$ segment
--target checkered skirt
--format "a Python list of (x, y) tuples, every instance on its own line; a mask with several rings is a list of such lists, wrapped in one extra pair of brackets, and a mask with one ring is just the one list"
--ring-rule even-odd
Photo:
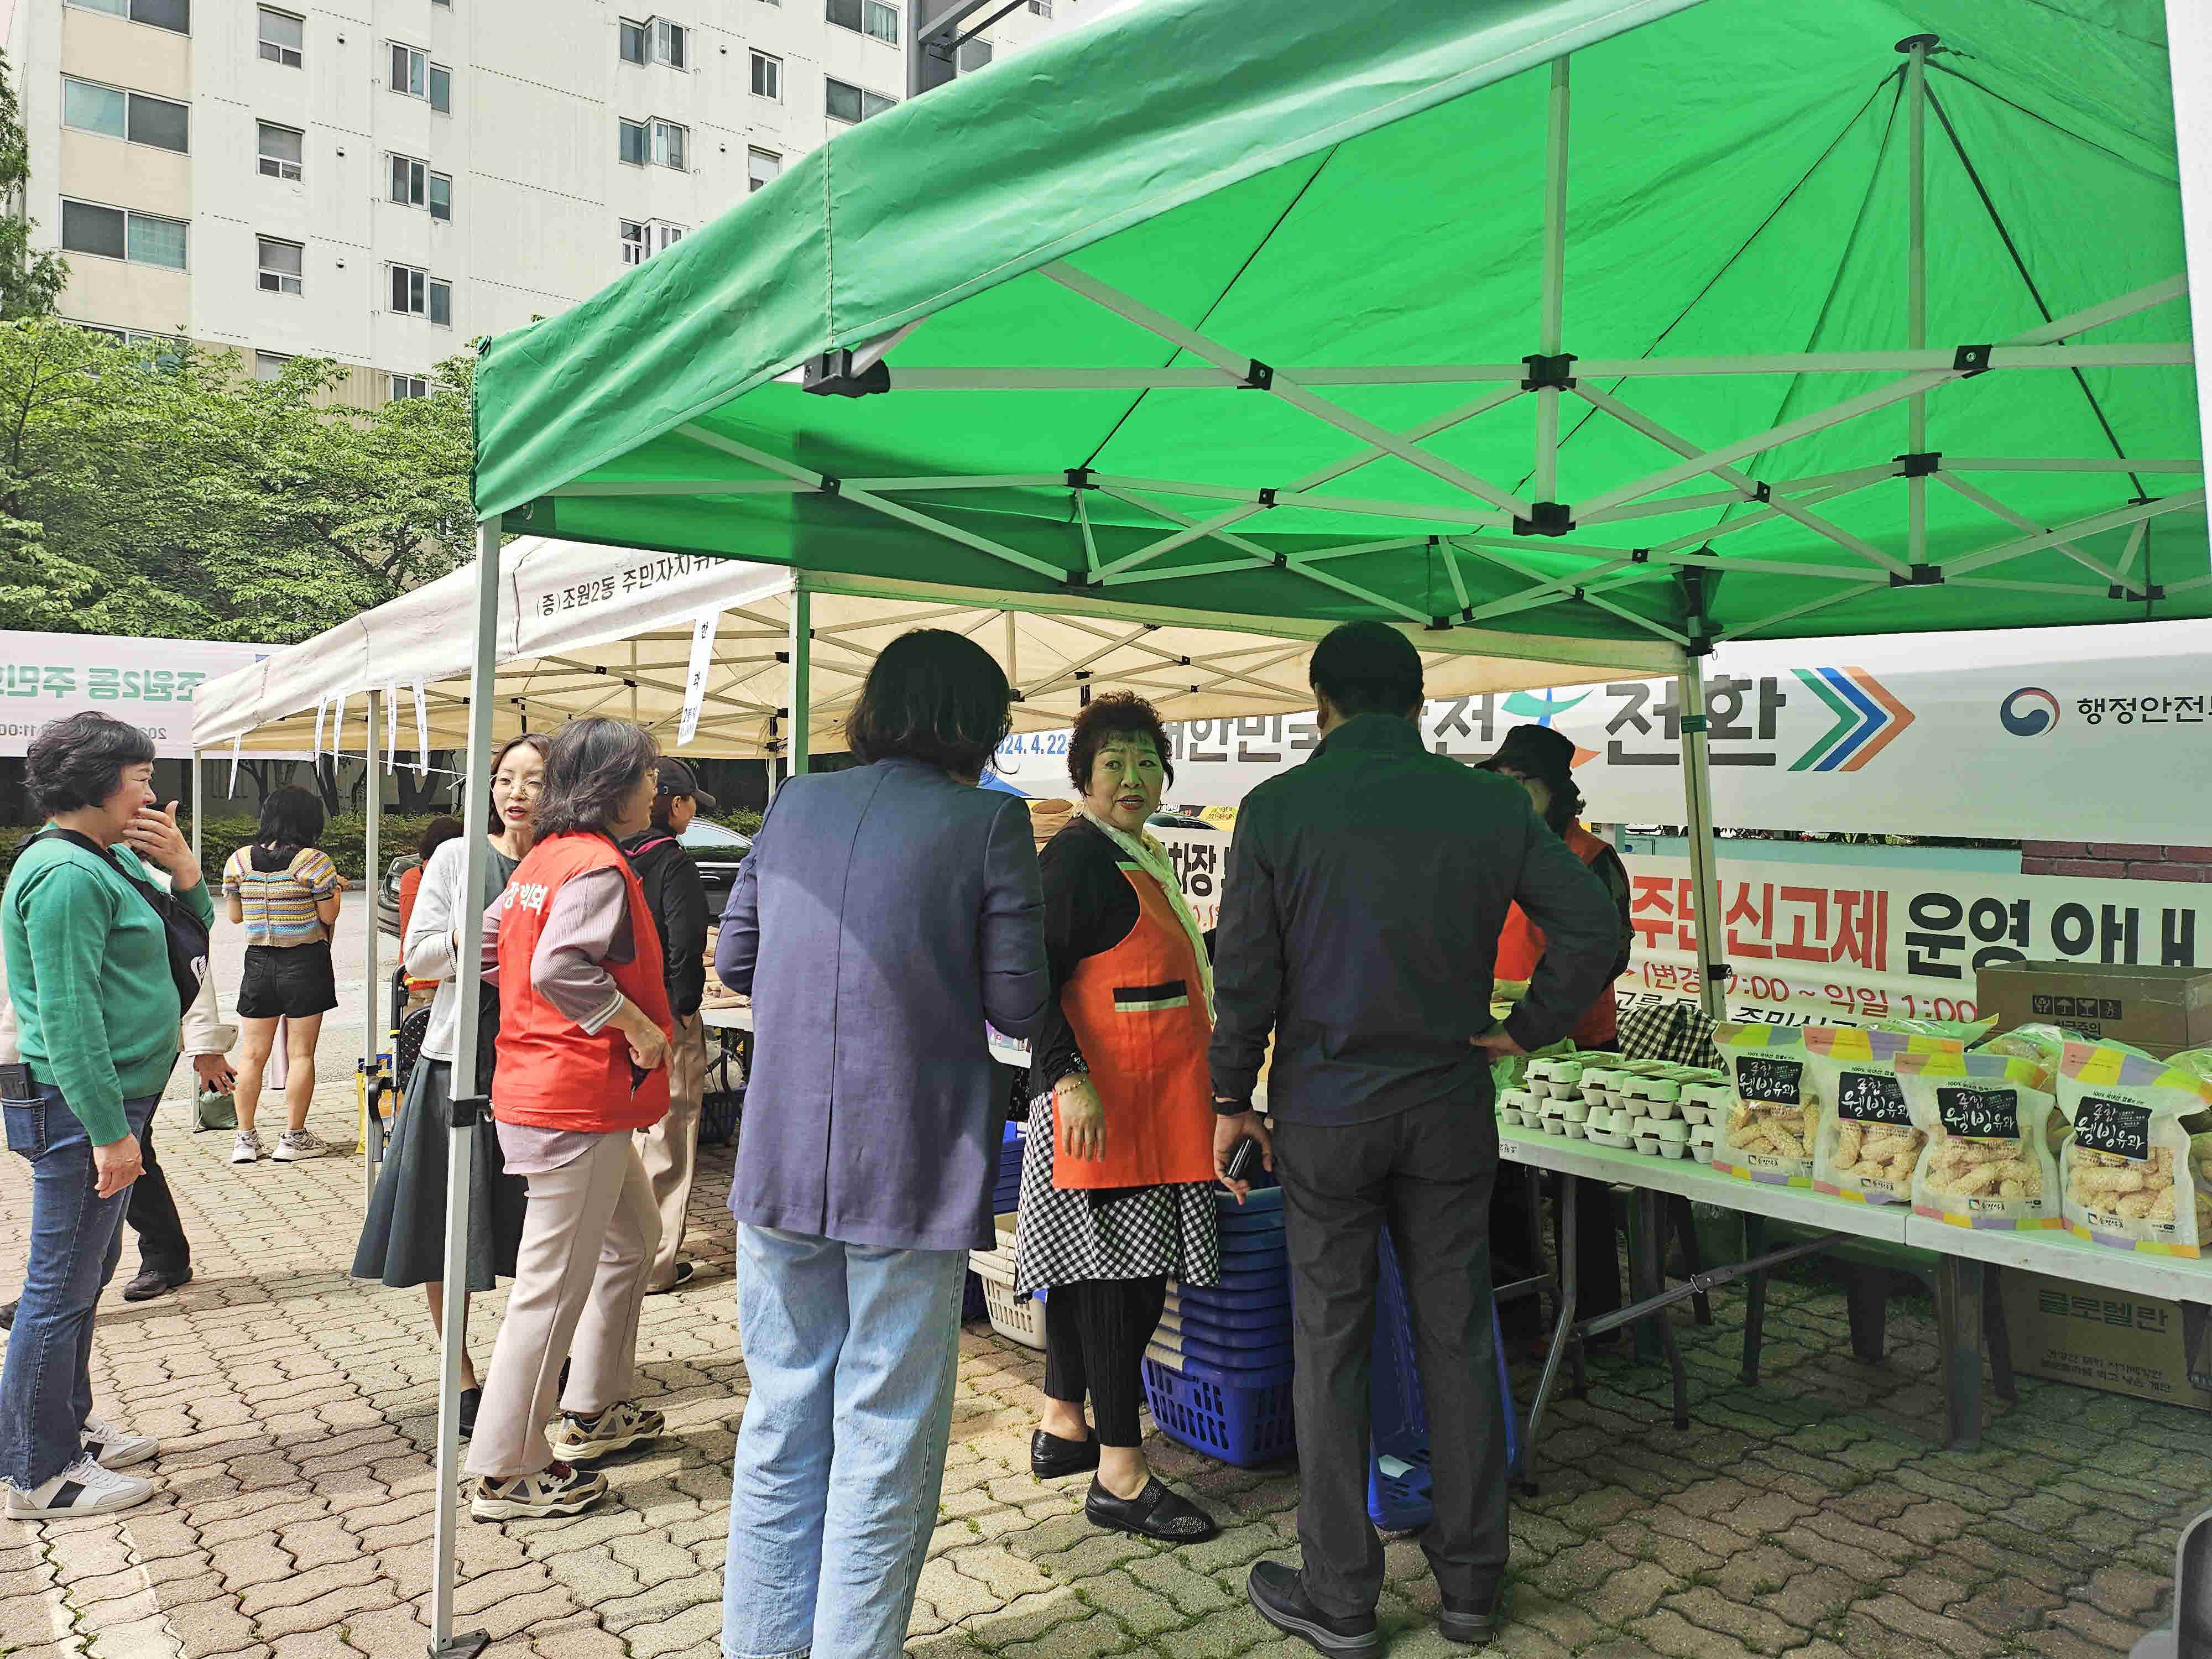
[(1166, 1185), (1134, 1189), (1105, 1205), (1096, 1205), (1087, 1191), (1059, 1189), (1053, 1185), (1054, 1121), (1049, 1091), (1032, 1101), (1021, 1182), (1016, 1259), (1016, 1290), (1019, 1294), (1087, 1279), (1133, 1279), (1164, 1275), (1183, 1283), (1203, 1285), (1218, 1283), (1220, 1258), (1214, 1185), (1206, 1182)]

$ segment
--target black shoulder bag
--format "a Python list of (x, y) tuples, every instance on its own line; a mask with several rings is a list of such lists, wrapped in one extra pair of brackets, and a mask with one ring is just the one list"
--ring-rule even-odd
[(179, 1001), (179, 1018), (198, 1000), (209, 968), (211, 930), (191, 908), (173, 895), (131, 875), (106, 848), (80, 832), (52, 826), (29, 839), (56, 839), (97, 855), (140, 894), (162, 923), (173, 985)]

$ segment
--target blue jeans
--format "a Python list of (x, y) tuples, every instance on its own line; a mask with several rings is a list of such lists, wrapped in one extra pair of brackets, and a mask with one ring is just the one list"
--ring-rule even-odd
[[(123, 1224), (131, 1188), (99, 1199), (90, 1138), (57, 1088), (41, 1085), (37, 1102), (3, 1103), (7, 1145), (32, 1164), (33, 1205), (28, 1264), (0, 1382), (0, 1482), (27, 1491), (50, 1480), (82, 1455), (82, 1427), (93, 1405), (89, 1370), (94, 1309), (119, 1260)], [(158, 1096), (124, 1102), (131, 1132), (143, 1138)]]
[(899, 1659), (922, 1565), (936, 1520), (951, 1415), (965, 1253), (868, 1247), (743, 1224), (737, 1230), (742, 1346), (751, 1390), (737, 1443), (721, 1642), (728, 1659)]

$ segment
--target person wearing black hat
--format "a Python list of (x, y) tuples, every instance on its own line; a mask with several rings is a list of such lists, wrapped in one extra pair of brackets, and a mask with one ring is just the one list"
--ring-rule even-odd
[(717, 799), (702, 787), (690, 765), (674, 757), (662, 756), (650, 829), (620, 843), (640, 881), (664, 945), (665, 981), (674, 1027), (670, 1054), (671, 1109), (653, 1127), (637, 1132), (638, 1149), (661, 1218), (660, 1243), (647, 1278), (647, 1295), (674, 1290), (695, 1276), (695, 1263), (680, 1258), (695, 1167), (708, 1054), (700, 1010), (703, 995), (709, 908), (702, 877), (678, 839), (700, 811), (714, 811)]

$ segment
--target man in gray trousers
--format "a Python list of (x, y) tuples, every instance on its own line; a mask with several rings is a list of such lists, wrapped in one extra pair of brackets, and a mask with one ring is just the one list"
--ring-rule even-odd
[[(1498, 1155), (1489, 1063), (1556, 1042), (1602, 989), (1618, 951), (1620, 922), (1613, 898), (1509, 780), (1428, 752), (1419, 732), (1422, 665), (1408, 637), (1383, 623), (1340, 626), (1318, 645), (1310, 664), (1323, 740), (1305, 763), (1260, 786), (1239, 811), (1217, 939), (1217, 1019), (1209, 1059), (1217, 1104), (1216, 1168), (1248, 1133), (1268, 1147), (1282, 1185), (1293, 1295), (1302, 1569), (1263, 1560), (1253, 1568), (1249, 1594), (1263, 1618), (1328, 1656), (1369, 1656), (1380, 1645), (1374, 1610), (1383, 1578), (1383, 1552), (1366, 1511), (1370, 1346), (1376, 1316), (1380, 1230), (1388, 1223), (1400, 1255), (1430, 1428), (1434, 1520), (1421, 1539), (1443, 1597), (1442, 1634), (1478, 1646), (1494, 1636), (1508, 1543), (1504, 1419), (1495, 1382), (1487, 1227)], [(1525, 1000), (1502, 1028), (1489, 1017), (1497, 941), (1510, 905), (1517, 902), (1548, 941)], [(1275, 1038), (1265, 1121), (1250, 1108), (1271, 1030)]]

